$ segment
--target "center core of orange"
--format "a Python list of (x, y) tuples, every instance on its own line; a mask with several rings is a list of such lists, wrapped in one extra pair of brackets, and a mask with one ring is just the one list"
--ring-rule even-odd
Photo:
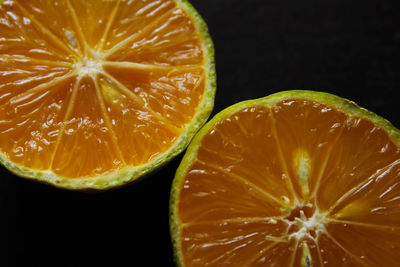
[(90, 59), (85, 59), (75, 64), (75, 69), (77, 72), (79, 76), (93, 76), (100, 72), (102, 72), (102, 68), (103, 69), (101, 61), (95, 59), (89, 58)]
[(288, 232), (289, 239), (295, 238), (295, 239), (299, 240), (307, 237), (311, 239), (316, 239), (320, 234), (320, 232), (325, 232), (325, 227), (326, 217), (322, 214), (310, 204), (302, 206), (295, 207), (290, 214), (290, 215), (285, 218), (287, 224), (289, 225)]

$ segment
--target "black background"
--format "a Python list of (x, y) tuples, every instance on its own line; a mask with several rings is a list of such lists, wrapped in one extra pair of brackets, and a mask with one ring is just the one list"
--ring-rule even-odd
[[(304, 89), (324, 91), (348, 98), (390, 120), (395, 126), (400, 127), (399, 95), (400, 83), (400, 18), (395, 0), (217, 0), (191, 0), (193, 4), (206, 21), (215, 44), (218, 82), (214, 114), (230, 105), (243, 100), (261, 97), (281, 90)], [(99, 194), (89, 194), (65, 191), (25, 180), (12, 175), (5, 168), (0, 168), (0, 245), (4, 245), (0, 252), (0, 266), (173, 266), (172, 251), (169, 234), (169, 190), (175, 171), (181, 159), (181, 155), (161, 171), (142, 181), (125, 188)]]

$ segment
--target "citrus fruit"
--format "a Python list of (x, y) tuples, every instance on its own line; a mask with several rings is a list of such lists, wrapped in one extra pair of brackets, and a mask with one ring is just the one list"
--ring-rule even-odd
[(214, 117), (195, 137), (188, 149), (174, 179), (171, 195), (171, 231), (177, 262), (182, 266), (369, 266), (397, 266), (400, 260), (400, 132), (384, 119), (358, 106), (352, 102), (330, 94), (308, 91), (286, 91), (256, 100), (247, 101), (231, 106)]
[(0, 28), (2, 33), (0, 43), (0, 162), (17, 175), (69, 189), (106, 189), (123, 185), (147, 174), (161, 166), (183, 150), (195, 133), (207, 119), (212, 109), (215, 90), (215, 74), (213, 45), (204, 22), (190, 4), (183, 0), (142, 0), (138, 1), (112, 0), (62, 0), (58, 1), (24, 0), (7, 0), (2, 2), (0, 10)]

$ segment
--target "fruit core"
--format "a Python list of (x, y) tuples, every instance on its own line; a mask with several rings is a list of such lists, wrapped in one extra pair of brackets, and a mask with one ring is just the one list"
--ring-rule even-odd
[(103, 67), (101, 61), (94, 59), (88, 58), (90, 59), (84, 59), (81, 61), (76, 63), (75, 65), (75, 69), (79, 76), (90, 76), (95, 75), (98, 73), (102, 72)]
[(325, 227), (324, 225), (326, 221), (326, 216), (318, 211), (311, 203), (307, 203), (309, 204), (297, 206), (292, 209), (288, 216), (283, 219), (288, 225), (288, 239), (295, 239), (300, 240), (306, 238), (312, 239), (316, 240), (320, 233), (325, 231)]

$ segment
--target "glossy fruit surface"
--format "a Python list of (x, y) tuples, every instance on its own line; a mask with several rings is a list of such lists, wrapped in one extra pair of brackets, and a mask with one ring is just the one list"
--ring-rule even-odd
[(247, 101), (231, 106), (214, 117), (197, 135), (189, 147), (175, 177), (171, 194), (171, 230), (177, 262), (184, 266), (395, 266), (400, 259), (400, 132), (387, 121), (347, 100), (329, 94), (309, 91), (286, 91), (260, 99)]
[(204, 22), (188, 2), (180, 0), (142, 0), (138, 1), (98, 0), (59, 0), (51, 1), (29, 0), (7, 0), (2, 3), (0, 11), (0, 101), (0, 155), (2, 164), (18, 175), (70, 189), (106, 189), (131, 182), (158, 168), (183, 150), (194, 134), (206, 120), (212, 110), (215, 88), (215, 74), (213, 56), (213, 46)]

